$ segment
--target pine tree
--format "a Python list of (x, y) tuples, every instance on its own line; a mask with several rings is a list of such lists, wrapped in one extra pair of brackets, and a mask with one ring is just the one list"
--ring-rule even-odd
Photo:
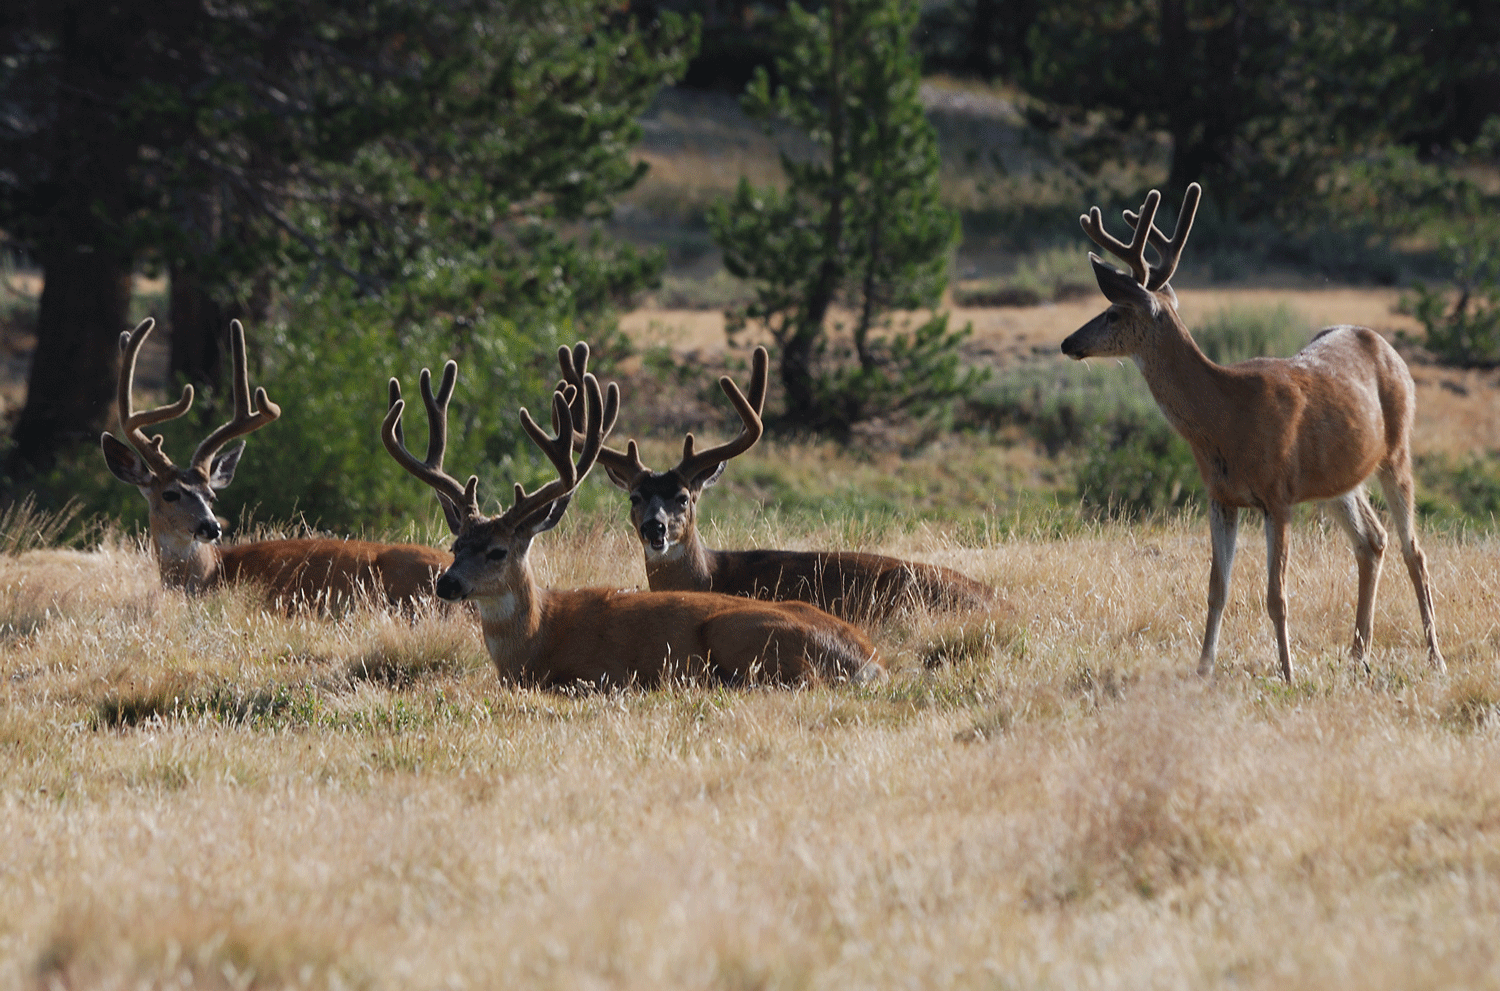
[[(754, 284), (755, 302), (729, 315), (732, 329), (752, 319), (763, 322), (778, 344), (780, 376), (787, 398), (786, 419), (795, 426), (840, 433), (877, 411), (925, 411), (968, 390), (979, 376), (959, 371), (956, 348), (968, 331), (949, 332), (946, 313), (894, 328), (895, 311), (934, 307), (946, 286), (949, 255), (959, 233), (957, 214), (940, 204), (938, 143), (921, 105), (919, 60), (911, 41), (919, 10), (911, 0), (833, 0), (814, 13), (792, 4), (780, 28), (775, 90), (766, 71), (759, 70), (742, 100), (748, 112), (767, 122), (782, 121), (805, 133), (819, 149), (810, 159), (781, 154), (787, 188), (756, 187), (743, 179), (732, 197), (715, 205), (709, 221), (729, 272)], [(828, 323), (836, 305), (848, 310), (848, 345), (830, 341)]]

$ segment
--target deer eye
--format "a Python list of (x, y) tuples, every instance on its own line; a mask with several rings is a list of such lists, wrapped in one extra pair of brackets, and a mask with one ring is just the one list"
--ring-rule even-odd
[(642, 501), (642, 496), (637, 493), (632, 493), (629, 497), (630, 505), (636, 506), (640, 505)]
[(181, 494), (175, 490), (167, 490), (162, 493), (163, 500), (167, 502), (175, 502), (179, 500)]
[(675, 501), (678, 506), (686, 506), (689, 501), (689, 494), (683, 493), (676, 496)]
[(492, 548), (486, 554), (486, 560), (491, 561), (502, 561), (507, 555), (507, 548)]

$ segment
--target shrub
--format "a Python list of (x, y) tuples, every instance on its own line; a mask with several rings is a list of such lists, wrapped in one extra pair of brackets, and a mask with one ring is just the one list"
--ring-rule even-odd
[(1400, 311), (1413, 316), (1425, 327), (1425, 346), (1442, 362), (1463, 367), (1482, 367), (1500, 364), (1500, 242), (1474, 237), (1466, 243), (1453, 239), (1446, 244), (1443, 254), (1453, 267), (1457, 296), (1449, 308), (1450, 293), (1416, 282), (1412, 294), (1401, 298)]
[(1085, 249), (1077, 247), (1055, 247), (1031, 255), (1022, 260), (1012, 275), (1006, 278), (973, 282), (955, 288), (953, 294), (954, 304), (962, 306), (1031, 306), (1050, 301), (1060, 301), (1090, 294), (1095, 291)]
[(1187, 508), (1199, 501), (1202, 494), (1201, 479), (1188, 444), (1159, 418), (1143, 423), (1118, 422), (1099, 426), (1089, 453), (1075, 474), (1078, 499), (1093, 513), (1111, 518), (1135, 519), (1162, 511)]
[(1295, 353), (1308, 343), (1311, 335), (1307, 323), (1290, 308), (1283, 304), (1272, 307), (1231, 307), (1217, 311), (1200, 327), (1192, 331), (1195, 340), (1206, 356), (1220, 364), (1228, 364), (1256, 357), (1285, 357)]
[(265, 326), (258, 335), (259, 370), (250, 377), (283, 406), (283, 417), (251, 438), (234, 485), (225, 493), (263, 518), (282, 520), (298, 517), (343, 533), (386, 529), (414, 517), (424, 521), (437, 516), (437, 504), (430, 490), (399, 468), (383, 447), (379, 428), (387, 410), (387, 382), (393, 375), (401, 381), (407, 406), (402, 422), (408, 447), (420, 457), (425, 452), (427, 419), (417, 387), (419, 369), (427, 366), (437, 378), (448, 357), (459, 361), (459, 380), (448, 415), (447, 471), (461, 478), (478, 473), (482, 499), (507, 498), (512, 479), (529, 485), (548, 471), (520, 430), (517, 409), (525, 405), (544, 424), (560, 330), (549, 323), (523, 329), (507, 319), (480, 311), (478, 318), (458, 319), (446, 314), (402, 314), (394, 299), (355, 299), (336, 289), (296, 299), (285, 319)]

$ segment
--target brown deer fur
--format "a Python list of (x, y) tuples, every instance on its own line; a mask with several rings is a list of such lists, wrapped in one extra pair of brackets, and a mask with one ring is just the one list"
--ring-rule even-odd
[(162, 436), (147, 439), (141, 427), (183, 416), (192, 405), (192, 386), (186, 386), (178, 402), (155, 410), (134, 412), (131, 403), (136, 358), (155, 322), (148, 318), (121, 339), (123, 353), (118, 396), (119, 416), (128, 444), (107, 433), (100, 439), (107, 463), (118, 479), (137, 486), (148, 502), (148, 522), (164, 586), (199, 593), (227, 583), (262, 586), (269, 600), (283, 607), (346, 605), (358, 594), (377, 596), (396, 606), (431, 597), (436, 576), (452, 560), (447, 553), (424, 546), (330, 539), (267, 540), (222, 547), (216, 543), (223, 530), (212, 509), (217, 492), (232, 482), (244, 442), (220, 451), (227, 440), (252, 432), (279, 417), (280, 409), (258, 388), (252, 409), (246, 371), (243, 328), (238, 321), (231, 322), (235, 416), (201, 443), (187, 466), (178, 468), (161, 450)]
[[(1267, 609), (1275, 628), (1281, 675), (1289, 682), (1293, 674), (1286, 622), (1287, 529), (1295, 503), (1318, 500), (1351, 539), (1358, 565), (1358, 597), (1352, 655), (1362, 661), (1370, 642), (1374, 601), (1387, 536), (1363, 489), (1371, 474), (1379, 477), (1415, 591), (1431, 664), (1445, 669), (1435, 630), (1429, 576), (1415, 530), (1410, 439), (1415, 410), (1413, 381), (1403, 360), (1381, 336), (1365, 327), (1337, 326), (1324, 329), (1301, 351), (1291, 358), (1259, 358), (1220, 367), (1198, 349), (1177, 312), (1177, 297), (1168, 283), (1190, 229), (1200, 190), (1191, 185), (1171, 241), (1153, 225), (1160, 194), (1152, 190), (1139, 216), (1125, 213), (1135, 233), (1129, 246), (1105, 233), (1097, 206), (1080, 220), (1092, 239), (1131, 264), (1132, 274), (1121, 273), (1090, 255), (1099, 286), (1113, 305), (1062, 342), (1062, 353), (1074, 358), (1133, 357), (1169, 424), (1188, 441), (1208, 494), (1213, 551), (1209, 585), (1209, 609), (1199, 667), (1201, 674), (1211, 674), (1233, 561), (1240, 509), (1256, 509), (1265, 515), (1268, 552)], [(1163, 260), (1155, 267), (1144, 262), (1147, 239)]]
[[(879, 622), (900, 610), (917, 606), (939, 609), (986, 609), (996, 605), (993, 589), (949, 568), (867, 553), (775, 550), (714, 550), (703, 544), (696, 525), (697, 505), (704, 490), (719, 480), (728, 461), (754, 446), (764, 430), (760, 417), (765, 398), (768, 358), (764, 348), (755, 349), (749, 399), (727, 375), (719, 383), (741, 416), (742, 432), (736, 439), (705, 452), (695, 452), (692, 434), (685, 439), (683, 460), (665, 472), (650, 471), (640, 460), (635, 443), (629, 442), (626, 453), (604, 447), (599, 459), (611, 481), (630, 495), (632, 526), (642, 543), (649, 587), (654, 591), (709, 591), (750, 598), (810, 603), (852, 622)], [(573, 385), (575, 407), (578, 384), (585, 373), (589, 348), (580, 342), (571, 353), (566, 347), (558, 351), (565, 384)]]
[(487, 649), (503, 680), (544, 687), (654, 685), (675, 677), (707, 677), (735, 684), (761, 682), (792, 684), (833, 679), (867, 680), (882, 673), (874, 648), (859, 630), (806, 604), (754, 602), (710, 593), (670, 593), (585, 589), (568, 591), (540, 589), (533, 578), (528, 552), (533, 538), (558, 523), (573, 492), (596, 459), (607, 424), (613, 423), (619, 395), (612, 385), (607, 405), (592, 374), (580, 382), (582, 441), (578, 463), (573, 462), (574, 419), (562, 394), (554, 396), (553, 419), (559, 434), (551, 439), (522, 410), (522, 426), (553, 462), (559, 478), (528, 495), (517, 485), (513, 506), (497, 518), (479, 513), (476, 476), (463, 486), (441, 469), (446, 433), (446, 406), (456, 375), (456, 363), (449, 361), (436, 397), (425, 368), (420, 381), (429, 420), (428, 456), (424, 462), (407, 452), (398, 432), (404, 404), (396, 384), (382, 434), (389, 452), (405, 469), (436, 489), (455, 538), (452, 566), (438, 579), (437, 592), (444, 600), (476, 603)]

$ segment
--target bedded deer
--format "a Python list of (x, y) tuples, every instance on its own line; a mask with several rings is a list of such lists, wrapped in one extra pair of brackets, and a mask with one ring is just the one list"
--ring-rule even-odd
[[(453, 565), (438, 579), (436, 590), (443, 599), (476, 603), (486, 646), (502, 680), (541, 687), (655, 685), (672, 678), (704, 676), (736, 684), (763, 682), (789, 684), (835, 679), (868, 680), (882, 673), (874, 648), (859, 630), (806, 604), (758, 602), (710, 593), (617, 591), (611, 589), (547, 590), (536, 586), (528, 554), (533, 538), (558, 524), (577, 486), (595, 462), (618, 405), (618, 392), (612, 384), (606, 403), (592, 374), (579, 380), (576, 403), (585, 413), (576, 426), (564, 394), (554, 394), (552, 414), (556, 437), (551, 437), (522, 409), (521, 426), (553, 464), (558, 477), (529, 494), (517, 483), (512, 507), (492, 518), (480, 513), (475, 475), (464, 486), (443, 470), (448, 399), (457, 373), (456, 362), (448, 362), (436, 397), (426, 368), (419, 382), (429, 422), (427, 457), (420, 461), (406, 449), (399, 432), (404, 403), (394, 378), (391, 387), (392, 404), (381, 429), (386, 448), (403, 468), (435, 490), (454, 536)], [(575, 435), (581, 438), (577, 462), (573, 457)]]
[[(1177, 298), (1170, 284), (1202, 194), (1197, 183), (1188, 186), (1172, 239), (1154, 225), (1161, 194), (1150, 191), (1139, 214), (1124, 212), (1134, 234), (1128, 245), (1106, 232), (1097, 205), (1079, 219), (1091, 240), (1127, 263), (1132, 271), (1123, 274), (1090, 253), (1096, 280), (1112, 306), (1064, 340), (1061, 351), (1072, 358), (1129, 357), (1138, 365), (1157, 403), (1173, 428), (1188, 441), (1208, 493), (1212, 550), (1207, 619), (1198, 671), (1205, 676), (1212, 672), (1234, 556), (1240, 509), (1259, 509), (1264, 515), (1268, 554), (1267, 609), (1276, 633), (1281, 676), (1290, 683), (1292, 668), (1286, 621), (1287, 529), (1295, 503), (1317, 500), (1350, 538), (1358, 564), (1358, 596), (1352, 656), (1362, 662), (1371, 640), (1374, 600), (1387, 536), (1364, 491), (1370, 476), (1378, 474), (1415, 592), (1431, 665), (1445, 670), (1434, 626), (1432, 596), (1426, 563), (1415, 532), (1410, 442), (1415, 406), (1413, 381), (1405, 362), (1379, 334), (1365, 327), (1342, 325), (1322, 329), (1305, 348), (1290, 358), (1259, 358), (1219, 367), (1200, 351), (1177, 313)], [(1153, 266), (1144, 257), (1148, 242), (1160, 258)]]
[[(764, 433), (761, 417), (767, 386), (768, 360), (765, 348), (755, 348), (748, 399), (729, 376), (720, 377), (720, 386), (740, 415), (742, 429), (735, 439), (700, 452), (691, 433), (685, 436), (682, 461), (669, 471), (655, 472), (642, 463), (635, 440), (628, 441), (625, 453), (604, 446), (598, 457), (611, 481), (629, 494), (632, 524), (642, 544), (650, 589), (709, 591), (760, 599), (805, 601), (854, 622), (877, 622), (906, 606), (917, 605), (938, 609), (973, 609), (993, 606), (994, 590), (949, 568), (867, 553), (771, 550), (718, 551), (705, 546), (696, 527), (698, 502), (704, 490), (721, 478), (728, 461), (752, 448)], [(588, 346), (580, 342), (574, 349), (558, 349), (564, 383), (574, 386), (575, 415), (580, 384), (587, 373)]]
[(361, 593), (381, 595), (391, 604), (406, 605), (432, 594), (435, 577), (451, 560), (446, 553), (424, 546), (331, 539), (264, 540), (220, 547), (221, 526), (212, 509), (217, 492), (231, 483), (245, 442), (222, 450), (228, 442), (265, 426), (280, 417), (280, 408), (258, 387), (251, 403), (246, 367), (244, 332), (239, 320), (231, 321), (233, 417), (204, 438), (185, 467), (178, 468), (163, 451), (161, 434), (148, 439), (142, 428), (186, 415), (193, 401), (193, 387), (186, 384), (177, 403), (138, 412), (131, 406), (136, 359), (155, 322), (148, 317), (132, 331), (121, 334), (122, 362), (118, 382), (118, 415), (128, 444), (105, 432), (100, 439), (109, 470), (120, 480), (138, 487), (148, 502), (150, 531), (164, 585), (196, 593), (225, 584), (252, 584), (262, 587), (271, 601), (283, 607), (346, 604)]

